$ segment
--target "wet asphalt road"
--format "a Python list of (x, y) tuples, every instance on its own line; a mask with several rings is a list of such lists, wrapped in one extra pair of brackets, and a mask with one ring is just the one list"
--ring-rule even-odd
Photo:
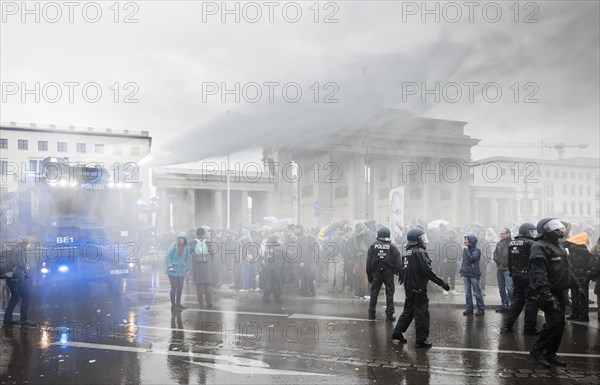
[[(38, 383), (43, 384), (97, 384), (134, 383), (155, 384), (178, 383), (261, 384), (284, 383), (307, 384), (544, 384), (583, 383), (596, 384), (600, 382), (600, 339), (597, 316), (593, 312), (589, 323), (567, 323), (560, 352), (568, 363), (567, 368), (542, 369), (527, 354), (536, 336), (522, 336), (522, 317), (514, 333), (498, 335), (502, 316), (489, 309), (483, 317), (464, 317), (460, 306), (431, 302), (430, 341), (435, 345), (430, 350), (414, 348), (414, 323), (407, 332), (408, 344), (394, 345), (390, 340), (393, 324), (384, 322), (384, 297), (380, 296), (377, 321), (366, 321), (367, 301), (349, 298), (304, 298), (286, 293), (283, 304), (263, 303), (259, 293), (236, 293), (224, 290), (214, 293), (217, 300), (213, 309), (199, 307), (192, 286), (186, 287), (183, 302), (189, 308), (180, 313), (172, 313), (168, 297), (169, 285), (167, 277), (156, 269), (148, 268), (127, 280), (124, 293), (119, 299), (111, 299), (102, 285), (93, 285), (90, 295), (82, 298), (74, 289), (62, 292), (51, 298), (36, 294), (29, 317), (41, 324), (36, 327), (3, 326), (0, 330), (0, 384)], [(402, 312), (402, 294), (397, 290), (396, 317)], [(1, 306), (5, 307), (7, 298), (3, 295)], [(538, 327), (544, 322), (540, 312)]]

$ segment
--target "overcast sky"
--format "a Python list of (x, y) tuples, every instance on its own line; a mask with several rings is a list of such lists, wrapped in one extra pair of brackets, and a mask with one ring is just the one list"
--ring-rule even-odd
[[(463, 3), (427, 2), (432, 13), (425, 13), (421, 2), (361, 1), (316, 2), (228, 3), (228, 9), (239, 8), (239, 14), (223, 14), (222, 2), (136, 1), (113, 6), (114, 2), (76, 3), (69, 22), (69, 8), (58, 1), (59, 8), (40, 2), (28, 2), (31, 10), (38, 4), (40, 14), (23, 14), (22, 2), (2, 2), (0, 65), (2, 88), (1, 120), (18, 122), (151, 131), (154, 154), (174, 162), (187, 161), (268, 145), (286, 145), (303, 138), (357, 127), (381, 107), (403, 108), (419, 116), (468, 122), (465, 134), (482, 140), (481, 144), (540, 143), (590, 144), (587, 149), (566, 149), (565, 156), (599, 156), (600, 12), (598, 1), (502, 2), (474, 2), (471, 9)], [(524, 149), (507, 147), (474, 148), (473, 159), (494, 155), (524, 156)], [(103, 91), (99, 102), (93, 103), (82, 98), (82, 87), (94, 81)], [(240, 83), (240, 102), (209, 87), (214, 83), (233, 89), (236, 82)], [(22, 84), (31, 89), (39, 82), (40, 102), (23, 93)], [(65, 82), (78, 82), (70, 103)], [(432, 90), (439, 84), (439, 103), (434, 93), (422, 95), (423, 87)], [(49, 83), (61, 84), (62, 97), (54, 104), (56, 88)], [(252, 104), (256, 97), (254, 83), (261, 85), (262, 99)], [(540, 148), (529, 148), (531, 158), (541, 156)], [(276, 83), (271, 103), (268, 84)], [(88, 88), (88, 99), (95, 97), (94, 88)], [(287, 88), (287, 100), (281, 95), (284, 84)], [(556, 157), (556, 151), (548, 151), (546, 157)], [(123, 103), (128, 96), (136, 103)]]

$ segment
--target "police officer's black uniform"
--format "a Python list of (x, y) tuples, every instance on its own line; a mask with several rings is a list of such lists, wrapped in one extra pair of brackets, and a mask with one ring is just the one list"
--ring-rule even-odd
[(404, 282), (406, 297), (403, 311), (395, 327), (392, 335), (392, 339), (402, 342), (407, 342), (402, 334), (406, 331), (413, 319), (415, 319), (416, 337), (416, 347), (430, 347), (431, 345), (427, 340), (429, 333), (429, 319), (427, 288), (429, 280), (442, 287), (446, 290), (450, 290), (449, 285), (447, 284), (432, 271), (430, 258), (425, 250), (424, 244), (411, 241), (411, 232), (415, 232), (423, 234), (423, 230), (414, 229), (409, 232), (408, 237), (409, 240), (406, 251), (402, 256), (403, 266), (400, 279)]
[(509, 244), (508, 267), (514, 283), (512, 302), (504, 319), (503, 331), (511, 331), (523, 308), (525, 308), (525, 316), (524, 335), (538, 334), (536, 329), (537, 321), (537, 299), (534, 292), (529, 286), (529, 260), (531, 252), (531, 248), (535, 241), (533, 237), (526, 235), (528, 231), (535, 230), (535, 226), (529, 224), (532, 229), (519, 230), (520, 234)]
[(572, 304), (571, 315), (566, 319), (584, 322), (589, 322), (589, 283), (585, 280), (589, 269), (590, 269), (595, 261), (594, 257), (588, 250), (585, 244), (576, 244), (567, 240), (562, 245), (567, 249), (570, 256), (573, 274), (577, 281), (573, 286), (571, 292)]
[(270, 302), (270, 296), (273, 295), (275, 302), (280, 303), (282, 302), (281, 296), (282, 292), (282, 279), (284, 268), (284, 261), (282, 249), (277, 236), (272, 236), (267, 240), (266, 247), (266, 254), (263, 261), (262, 260), (263, 266), (264, 281), (263, 290), (263, 302)]
[(394, 280), (394, 274), (400, 271), (401, 267), (401, 254), (395, 245), (390, 242), (390, 230), (384, 226), (378, 232), (377, 237), (377, 241), (369, 247), (367, 255), (366, 270), (369, 283), (371, 283), (370, 303), (368, 313), (369, 319), (375, 320), (377, 300), (382, 284), (385, 284), (386, 302), (386, 320), (392, 322), (396, 319), (393, 315), (395, 311), (393, 300), (395, 291)]
[(564, 227), (556, 224), (561, 222), (552, 218), (544, 218), (537, 224), (537, 230), (540, 235), (532, 246), (531, 250), (529, 274), (530, 286), (540, 298), (538, 304), (545, 314), (545, 323), (537, 341), (533, 344), (530, 354), (542, 365), (546, 367), (552, 364), (563, 366), (567, 364), (556, 355), (559, 349), (565, 324), (565, 307), (566, 303), (563, 292), (572, 286), (574, 280), (571, 265), (565, 249), (559, 243), (559, 239), (564, 235)]
[[(22, 241), (14, 244), (12, 249), (8, 257), (11, 261), (11, 265), (15, 266), (14, 270), (10, 273), (11, 276), (6, 279), (8, 287), (10, 291), (10, 297), (3, 318), (4, 325), (12, 325), (19, 324), (27, 326), (36, 326), (35, 323), (28, 321), (28, 312), (31, 293), (29, 275), (29, 266), (27, 261), (26, 248), (26, 242)], [(20, 321), (15, 321), (12, 319), (14, 310), (19, 302), (21, 302), (20, 307)]]

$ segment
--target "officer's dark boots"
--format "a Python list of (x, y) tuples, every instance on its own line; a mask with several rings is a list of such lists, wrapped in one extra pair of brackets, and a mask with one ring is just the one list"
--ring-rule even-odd
[(407, 341), (407, 339), (402, 335), (404, 334), (400, 333), (398, 334), (393, 334), (392, 337), (392, 341), (397, 344), (398, 343), (406, 343)]
[(386, 315), (386, 322), (393, 322), (397, 319), (395, 318), (397, 317), (393, 316), (388, 315), (387, 317)]
[(541, 365), (545, 367), (550, 367), (550, 363), (544, 356), (542, 352), (537, 349), (538, 348), (533, 347), (530, 352), (530, 355)]
[(433, 345), (429, 342), (427, 341), (423, 341), (421, 342), (417, 342), (415, 345), (416, 348), (431, 348), (432, 346)]
[(561, 367), (567, 366), (567, 363), (562, 360), (555, 354), (550, 354), (545, 356), (546, 361), (557, 366), (563, 366)]

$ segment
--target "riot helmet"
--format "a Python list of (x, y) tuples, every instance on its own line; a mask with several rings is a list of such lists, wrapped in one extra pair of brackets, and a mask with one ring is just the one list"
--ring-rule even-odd
[(563, 223), (559, 220), (555, 218), (544, 218), (538, 222), (537, 227), (537, 232), (540, 237), (545, 236), (550, 240), (557, 241), (561, 238), (564, 237), (566, 228)]
[(536, 226), (530, 223), (523, 223), (519, 228), (519, 234), (527, 237), (534, 238), (538, 235), (537, 234)]
[(382, 227), (378, 230), (377, 235), (377, 239), (381, 241), (390, 242), (390, 229), (386, 227)]
[(425, 248), (425, 244), (428, 243), (427, 235), (425, 233), (422, 229), (418, 228), (415, 228), (410, 230), (407, 234), (407, 246), (421, 245), (424, 249)]

